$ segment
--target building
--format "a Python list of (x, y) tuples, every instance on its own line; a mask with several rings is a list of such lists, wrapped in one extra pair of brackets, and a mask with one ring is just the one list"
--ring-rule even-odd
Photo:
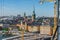
[(34, 21), (33, 23), (32, 20), (27, 22), (22, 22), (21, 20), (21, 24), (17, 24), (16, 26), (19, 26), (20, 29), (24, 28), (25, 31), (34, 32), (40, 32), (40, 25), (42, 24), (39, 23)]
[(40, 28), (40, 34), (51, 35), (53, 34), (53, 31), (52, 26), (48, 25), (41, 25)]
[(3, 28), (7, 28), (11, 25), (7, 24), (2, 24), (1, 22), (0, 26)]
[(29, 24), (28, 25), (28, 31), (31, 32), (40, 32), (40, 25), (42, 25), (38, 22), (33, 22)]

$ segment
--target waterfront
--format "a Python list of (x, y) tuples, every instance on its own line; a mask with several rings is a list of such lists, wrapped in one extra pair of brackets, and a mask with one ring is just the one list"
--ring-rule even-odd
[(2, 31), (0, 31), (0, 40), (2, 40)]
[[(38, 33), (34, 34), (36, 33), (24, 33), (24, 40), (37, 40), (35, 39), (39, 40), (43, 40), (42, 39), (46, 40), (52, 37), (52, 36), (45, 35), (41, 35)], [(16, 39), (17, 40), (21, 40), (22, 38), (21, 39), (22, 35), (21, 34), (16, 35), (18, 36), (14, 36), (5, 38), (1, 39), (4, 40), (12, 40)], [(17, 35), (21, 35), (19, 36)], [(4, 37), (4, 36), (3, 35), (3, 37)]]

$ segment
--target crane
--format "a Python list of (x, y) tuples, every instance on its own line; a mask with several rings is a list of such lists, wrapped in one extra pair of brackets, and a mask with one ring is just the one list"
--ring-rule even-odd
[(54, 22), (53, 33), (53, 39), (52, 40), (54, 39), (55, 40), (54, 38), (56, 34), (57, 36), (57, 27), (58, 23), (57, 25), (58, 21), (57, 18), (58, 20), (57, 9), (58, 4), (57, 6), (58, 3), (58, 0), (40, 0), (40, 4), (43, 4), (45, 2), (54, 2)]

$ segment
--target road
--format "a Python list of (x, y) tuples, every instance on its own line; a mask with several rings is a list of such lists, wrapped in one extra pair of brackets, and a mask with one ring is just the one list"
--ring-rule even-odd
[[(31, 33), (25, 33), (24, 36), (24, 40), (33, 40), (40, 39), (51, 38), (53, 36), (43, 35)], [(16, 36), (3, 39), (1, 40), (10, 40), (8, 39), (13, 40), (21, 40), (22, 38), (20, 37), (23, 35), (19, 34), (20, 36)]]

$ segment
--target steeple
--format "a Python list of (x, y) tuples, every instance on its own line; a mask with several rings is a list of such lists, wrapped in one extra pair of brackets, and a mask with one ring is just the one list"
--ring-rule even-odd
[(24, 11), (24, 18), (26, 18), (26, 13)]
[(35, 6), (33, 4), (33, 12), (32, 17), (32, 21), (34, 21), (36, 17), (35, 10)]

